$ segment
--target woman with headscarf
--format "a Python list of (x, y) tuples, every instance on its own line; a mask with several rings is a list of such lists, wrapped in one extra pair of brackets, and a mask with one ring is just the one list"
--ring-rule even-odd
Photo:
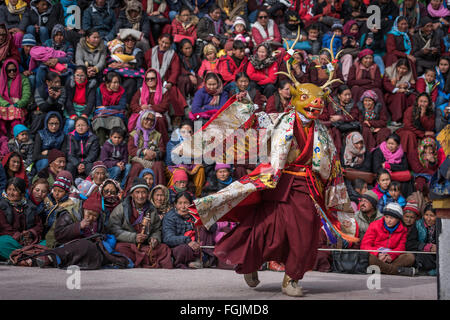
[(407, 155), (417, 149), (417, 141), (428, 136), (433, 137), (435, 133), (435, 114), (433, 104), (430, 97), (427, 93), (422, 93), (417, 96), (414, 104), (405, 111), (403, 119), (404, 126), (395, 132), (400, 136), (402, 148)]
[(0, 66), (2, 66), (5, 61), (9, 58), (13, 59), (17, 61), (20, 61), (20, 57), (19, 52), (7, 28), (5, 23), (0, 23)]
[(450, 10), (444, 6), (443, 0), (431, 0), (427, 6), (427, 12), (429, 17), (431, 17), (435, 26), (434, 27), (441, 37), (447, 34), (447, 30), (450, 24), (449, 19), (450, 21)]
[(164, 88), (169, 92), (170, 102), (174, 109), (173, 124), (178, 125), (176, 121), (180, 121), (182, 116), (184, 116), (184, 109), (187, 105), (186, 99), (181, 95), (180, 91), (176, 86), (181, 67), (179, 57), (171, 47), (173, 42), (173, 38), (170, 34), (164, 33), (158, 38), (158, 45), (151, 48), (145, 52), (145, 60), (147, 68), (152, 68), (159, 72)]
[(249, 60), (250, 62), (247, 67), (247, 73), (252, 81), (253, 81), (257, 89), (267, 98), (273, 95), (276, 90), (275, 85), (277, 78), (276, 73), (278, 70), (277, 56), (272, 54), (271, 46), (267, 43), (263, 43), (256, 46), (255, 50), (255, 54), (251, 56)]
[(2, 65), (0, 77), (0, 135), (8, 136), (8, 134), (16, 124), (24, 123), (26, 114), (26, 109), (31, 98), (31, 93), (30, 84), (27, 77), (23, 76), (19, 71), (19, 67), (17, 61), (13, 59), (7, 59), (3, 65)]
[(386, 67), (388, 67), (395, 63), (398, 59), (403, 58), (407, 58), (411, 65), (413, 74), (416, 75), (415, 66), (416, 58), (412, 55), (413, 51), (412, 40), (408, 33), (408, 22), (406, 18), (399, 15), (395, 20), (394, 24), (391, 30), (388, 32), (386, 40), (386, 54), (383, 58)]
[(169, 142), (167, 112), (169, 111), (170, 101), (170, 92), (162, 86), (162, 80), (159, 73), (156, 69), (151, 68), (146, 71), (144, 78), (144, 82), (141, 88), (137, 90), (132, 99), (130, 105), (131, 113), (128, 124), (128, 131), (131, 132), (135, 126), (138, 117), (141, 111), (150, 110), (156, 112), (156, 129), (161, 135), (163, 142), (165, 143)]
[(5, 191), (2, 194), (0, 201), (0, 256), (4, 259), (8, 259), (12, 251), (16, 250), (28, 245), (39, 243), (42, 237), (43, 226), (40, 218), (36, 211), (36, 207), (25, 197), (26, 191), (26, 184), (24, 180), (16, 177), (8, 180)]
[(102, 210), (102, 216), (104, 225), (108, 225), (109, 217), (112, 211), (120, 204), (122, 196), (122, 190), (119, 184), (116, 180), (110, 179), (106, 179), (99, 187), (97, 192), (95, 192), (89, 197), (95, 197), (100, 201)]
[(386, 92), (385, 99), (387, 107), (391, 114), (392, 125), (396, 125), (402, 121), (404, 112), (409, 106), (413, 104), (416, 96), (412, 93), (415, 87), (415, 80), (410, 64), (407, 59), (401, 58), (392, 65), (386, 68), (383, 80), (383, 86)]
[(363, 136), (359, 132), (355, 131), (348, 134), (345, 140), (345, 145), (343, 148), (342, 157), (341, 161), (343, 168), (350, 168), (354, 170), (366, 172), (371, 172), (372, 162), (372, 157), (370, 152), (365, 146)]
[(151, 168), (155, 174), (155, 184), (165, 184), (166, 180), (164, 172), (164, 165), (163, 161), (165, 154), (166, 148), (161, 138), (161, 134), (156, 129), (156, 112), (149, 110), (144, 110), (140, 112), (135, 128), (130, 134), (128, 142), (128, 151), (132, 167), (129, 174), (125, 191), (129, 191), (134, 178), (137, 177), (143, 168)]
[(223, 85), (222, 81), (216, 73), (210, 72), (205, 75), (204, 81), (204, 86), (196, 92), (192, 103), (191, 108), (190, 116), (191, 120), (202, 119), (204, 121), (209, 119), (225, 104), (228, 99), (228, 93), (223, 90)]
[(374, 90), (378, 97), (383, 97), (382, 88), (382, 81), (380, 69), (374, 61), (374, 52), (369, 49), (364, 49), (359, 52), (358, 57), (350, 68), (348, 76), (347, 83), (351, 89), (352, 95), (354, 100), (357, 102), (365, 90)]
[(437, 143), (434, 137), (426, 137), (421, 140), (418, 143), (417, 151), (411, 151), (408, 155), (408, 162), (413, 173), (415, 180), (415, 186), (417, 190), (424, 192), (424, 188), (430, 181), (432, 176), (436, 172), (440, 165), (439, 161)]
[(38, 131), (34, 139), (34, 145), (33, 160), (35, 163), (37, 172), (48, 166), (48, 162), (47, 157), (50, 150), (54, 149), (63, 150), (63, 145), (65, 141), (65, 136), (63, 130), (63, 124), (61, 115), (57, 112), (49, 112), (46, 117), (44, 123), (44, 128)]
[(17, 48), (21, 47), (21, 42), (25, 32), (26, 26), (26, 20), (23, 20), (24, 15), (27, 15), (30, 9), (27, 2), (23, 0), (5, 0), (3, 5), (0, 8), (0, 21), (4, 22), (8, 30), (11, 34), (14, 42)]
[(166, 213), (167, 214), (171, 209), (172, 211), (172, 206), (170, 203), (170, 195), (169, 190), (166, 186), (162, 185), (157, 185), (151, 190), (150, 197), (150, 201), (151, 203), (157, 211), (158, 214), (161, 220), (164, 221), (163, 219)]
[(391, 130), (387, 126), (387, 120), (388, 118), (386, 109), (379, 100), (379, 98), (375, 92), (371, 90), (367, 90), (362, 95), (357, 105), (359, 113), (359, 121), (362, 127), (362, 134), (364, 139), (364, 143), (368, 151), (370, 151), (384, 141), (391, 134)]
[(193, 97), (196, 91), (202, 80), (197, 74), (201, 64), (199, 57), (194, 53), (193, 45), (189, 39), (184, 39), (179, 42), (178, 47), (178, 53), (181, 64), (181, 70), (180, 74), (178, 78), (177, 85), (182, 95), (187, 98), (188, 96)]
[(134, 0), (126, 1), (124, 9), (120, 11), (115, 27), (116, 31), (120, 33), (120, 29), (131, 29), (142, 33), (141, 39), (137, 39), (138, 41), (137, 45), (144, 51), (148, 50), (150, 48), (149, 39), (153, 42), (153, 38), (151, 37), (150, 26), (150, 22), (147, 15), (143, 13), (142, 9), (142, 5), (141, 1)]
[(344, 80), (347, 80), (349, 72), (355, 58), (357, 58), (360, 51), (359, 39), (360, 37), (360, 29), (359, 25), (356, 20), (350, 20), (343, 26), (342, 51), (340, 57), (342, 71)]
[(92, 122), (92, 127), (94, 131), (98, 136), (100, 145), (102, 145), (107, 139), (108, 135), (108, 131), (115, 127), (119, 127), (126, 129), (125, 123), (126, 121), (125, 113), (126, 109), (126, 97), (125, 90), (121, 85), (121, 80), (120, 75), (111, 70), (105, 77), (105, 82), (101, 83), (96, 92), (96, 106), (95, 115)]
[(358, 109), (349, 87), (346, 85), (340, 85), (337, 90), (337, 94), (330, 98), (332, 99), (322, 113), (319, 118), (329, 129), (338, 153), (339, 155), (342, 145), (342, 136), (349, 132), (360, 130), (360, 125), (358, 119)]

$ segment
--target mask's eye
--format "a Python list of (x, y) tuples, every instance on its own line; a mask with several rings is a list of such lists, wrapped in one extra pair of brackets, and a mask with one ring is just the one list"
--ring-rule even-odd
[(306, 94), (302, 94), (300, 97), (301, 100), (303, 101), (308, 99), (310, 97)]

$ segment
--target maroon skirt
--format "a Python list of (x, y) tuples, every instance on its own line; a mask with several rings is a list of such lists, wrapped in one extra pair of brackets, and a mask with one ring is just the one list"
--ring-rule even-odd
[(302, 177), (294, 177), (286, 202), (269, 201), (263, 202), (252, 212), (241, 219), (241, 223), (221, 240), (216, 246), (214, 253), (220, 259), (229, 264), (236, 265), (236, 273), (245, 274), (257, 271), (265, 261), (274, 261), (284, 263), (286, 274), (296, 281), (303, 278), (305, 272), (313, 269), (316, 259), (321, 222), (313, 202), (310, 196), (306, 180)]

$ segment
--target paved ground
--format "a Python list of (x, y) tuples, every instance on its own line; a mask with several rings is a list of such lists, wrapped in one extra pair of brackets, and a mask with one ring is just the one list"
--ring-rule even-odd
[[(283, 273), (264, 271), (259, 273), (261, 284), (255, 289), (248, 288), (244, 282), (243, 277), (233, 271), (213, 269), (191, 270), (151, 270), (145, 269), (111, 270), (81, 271), (80, 290), (67, 288), (66, 283), (72, 279), (66, 270), (17, 267), (0, 265), (0, 299), (84, 299), (88, 300), (97, 299), (127, 299), (136, 300), (145, 299), (184, 300), (202, 300), (217, 299), (222, 300), (235, 299), (239, 300), (254, 299), (270, 300), (291, 299), (281, 293), (280, 289)], [(306, 295), (303, 299), (318, 299), (323, 300), (334, 299), (343, 300), (358, 299), (390, 300), (394, 299), (407, 300), (414, 300), (418, 299), (437, 300), (437, 286), (436, 277), (415, 277), (389, 276), (381, 275), (380, 282), (380, 289), (368, 290), (367, 283), (370, 275), (351, 275), (331, 273), (307, 272), (301, 283)], [(376, 284), (375, 280), (369, 283)]]

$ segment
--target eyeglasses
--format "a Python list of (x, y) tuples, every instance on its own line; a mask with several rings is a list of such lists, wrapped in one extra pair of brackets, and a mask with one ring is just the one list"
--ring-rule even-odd
[(154, 118), (147, 117), (143, 119), (144, 123), (145, 121), (152, 122), (154, 121)]
[(150, 78), (146, 78), (147, 83), (148, 82), (151, 81), (156, 80), (156, 77), (148, 77)]
[(13, 69), (7, 69), (6, 72), (9, 73), (13, 73), (17, 72), (17, 69), (15, 68)]
[(260, 16), (257, 18), (262, 19), (266, 19), (269, 17), (266, 15), (264, 16)]
[(49, 121), (48, 126), (58, 126), (61, 124), (58, 122), (50, 122)]

